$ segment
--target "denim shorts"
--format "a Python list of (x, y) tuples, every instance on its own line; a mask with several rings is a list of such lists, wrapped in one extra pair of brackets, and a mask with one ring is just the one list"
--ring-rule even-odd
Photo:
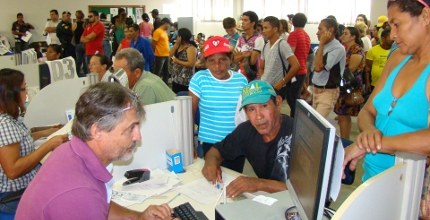
[[(0, 211), (6, 213), (15, 213), (16, 210), (19, 202), (19, 199), (6, 203), (4, 203), (0, 202)], [(0, 192), (0, 200), (1, 200), (5, 197), (15, 192)]]

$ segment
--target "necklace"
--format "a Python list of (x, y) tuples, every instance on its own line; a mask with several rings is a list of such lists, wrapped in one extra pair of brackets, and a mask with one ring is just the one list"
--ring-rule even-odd
[(393, 99), (390, 105), (388, 112), (388, 115), (389, 117), (395, 107), (398, 100), (398, 98), (394, 97), (393, 98)]

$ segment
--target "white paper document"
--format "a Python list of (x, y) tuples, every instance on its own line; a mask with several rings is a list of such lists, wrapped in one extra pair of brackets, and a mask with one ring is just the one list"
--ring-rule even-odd
[(24, 42), (28, 42), (31, 38), (32, 36), (31, 32), (27, 31), (26, 34), (26, 35), (21, 36), (21, 40), (26, 41)]
[(278, 201), (277, 199), (270, 197), (268, 197), (263, 195), (259, 195), (255, 197), (251, 200), (265, 205), (266, 205), (270, 206), (274, 204), (274, 203)]
[(141, 203), (146, 199), (152, 196), (160, 195), (174, 188), (174, 186), (180, 183), (179, 178), (175, 174), (171, 173), (166, 170), (157, 169), (152, 171), (151, 172), (150, 179), (144, 182), (131, 184), (124, 186), (122, 185), (127, 179), (124, 178), (116, 182), (113, 187), (113, 193), (112, 200), (121, 205), (126, 207), (134, 204)]
[(190, 183), (186, 184), (178, 190), (181, 194), (185, 195), (198, 202), (206, 205), (213, 204), (217, 201), (219, 197), (222, 192), (222, 188), (217, 189), (219, 188), (216, 187), (211, 183), (205, 179), (200, 179), (193, 181)]
[[(69, 134), (69, 140), (71, 137), (70, 133), (71, 131), (72, 121), (71, 121), (66, 124), (60, 129), (53, 133), (47, 137), (43, 137), (39, 139), (34, 141), (35, 147), (36, 149), (40, 147), (40, 145), (41, 145), (53, 137), (58, 135)], [(40, 163), (41, 161), (42, 165), (48, 158), (52, 152), (52, 151), (48, 153), (41, 159)]]
[(215, 185), (203, 178), (196, 180), (182, 186), (178, 190), (181, 194), (185, 195), (198, 202), (206, 205), (210, 204), (214, 204), (218, 201), (224, 187), (225, 190), (229, 183), (235, 179), (235, 178), (229, 175), (224, 172), (222, 176), (223, 181), (218, 188), (216, 183)]

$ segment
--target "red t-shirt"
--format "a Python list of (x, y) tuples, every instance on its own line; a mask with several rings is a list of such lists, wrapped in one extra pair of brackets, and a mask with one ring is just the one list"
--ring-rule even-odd
[(88, 57), (89, 56), (96, 54), (97, 52), (100, 54), (104, 54), (103, 47), (103, 41), (105, 32), (105, 28), (102, 22), (96, 22), (95, 24), (89, 25), (86, 26), (82, 35), (82, 36), (86, 36), (94, 32), (96, 34), (96, 38), (91, 41), (87, 42), (85, 45), (85, 53)]
[(294, 53), (298, 60), (300, 65), (300, 68), (297, 74), (302, 75), (307, 73), (306, 64), (306, 63), (310, 48), (310, 38), (308, 34), (302, 29), (297, 29), (295, 30), (289, 34), (288, 40), (288, 44), (290, 44), (291, 48), (292, 48), (296, 47)]
[(130, 48), (130, 42), (132, 42), (128, 39), (124, 38), (121, 42), (120, 45), (121, 43), (121, 49)]

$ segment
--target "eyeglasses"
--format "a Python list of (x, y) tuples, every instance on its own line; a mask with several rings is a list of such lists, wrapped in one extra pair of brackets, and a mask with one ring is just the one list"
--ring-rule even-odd
[(425, 6), (423, 7), (429, 7), (429, 4), (423, 0), (416, 0), (423, 5)]
[(118, 110), (119, 111), (109, 113), (99, 118), (97, 121), (98, 122), (102, 121), (106, 118), (113, 115), (122, 113), (124, 112), (132, 109), (136, 107), (138, 103), (138, 97), (137, 95), (133, 93), (133, 96), (131, 102), (128, 103), (127, 106), (122, 109)]

